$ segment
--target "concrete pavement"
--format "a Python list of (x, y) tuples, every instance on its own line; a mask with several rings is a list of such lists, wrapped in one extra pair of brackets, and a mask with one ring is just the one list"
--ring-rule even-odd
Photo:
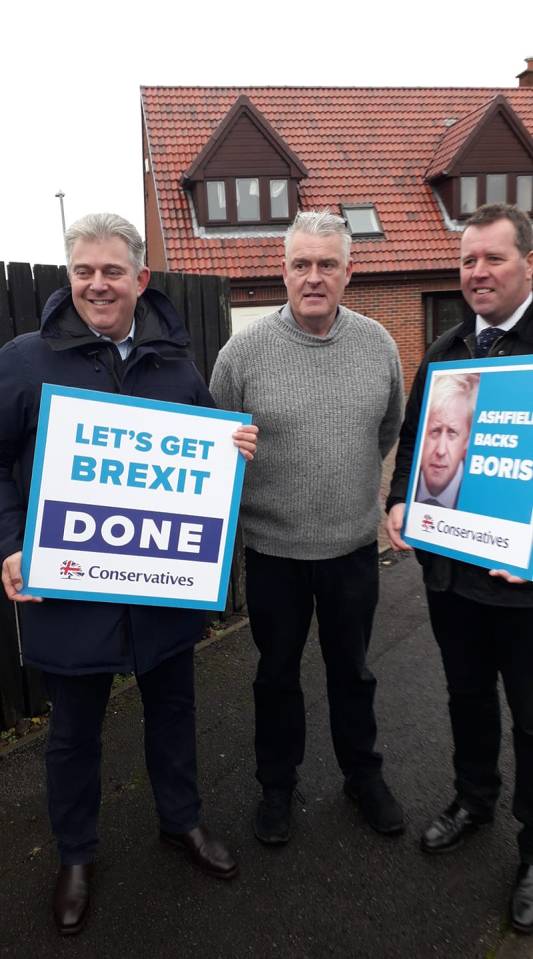
[(250, 825), (259, 790), (254, 781), (252, 682), (256, 657), (247, 627), (198, 651), (197, 664), (199, 765), (206, 823), (232, 845), (241, 862), (241, 879), (227, 885), (200, 875), (174, 851), (160, 846), (142, 749), (142, 711), (135, 687), (113, 698), (105, 725), (101, 850), (90, 922), (82, 935), (69, 941), (57, 938), (49, 914), (50, 892), (56, 865), (45, 812), (42, 737), (20, 745), (0, 758), (0, 957), (8, 959), (46, 959), (67, 956), (82, 959), (147, 959), (152, 957), (190, 959), (325, 959), (532, 959), (533, 941), (513, 936), (507, 928), (506, 905), (516, 866), (515, 823), (511, 817), (512, 752), (507, 716), (502, 756), (503, 790), (497, 820), (453, 854), (432, 858), (420, 854), (417, 840), (424, 825), (451, 797), (451, 749), (444, 682), (438, 654), (430, 634), (418, 566), (412, 556), (399, 561), (383, 558), (381, 597), (369, 659), (379, 681), (377, 707), (386, 778), (405, 806), (409, 826), (404, 836), (389, 840), (372, 832), (343, 793), (330, 741), (325, 686), (315, 626), (306, 649), (303, 672), (308, 718), (308, 748), (299, 786), (305, 800), (294, 804), (294, 836), (285, 849), (264, 849), (252, 836)]

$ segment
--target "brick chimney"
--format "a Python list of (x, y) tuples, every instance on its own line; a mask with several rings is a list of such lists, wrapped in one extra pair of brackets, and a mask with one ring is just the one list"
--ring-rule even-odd
[(517, 77), (519, 80), (519, 87), (533, 87), (533, 57), (526, 58), (527, 69), (521, 72)]

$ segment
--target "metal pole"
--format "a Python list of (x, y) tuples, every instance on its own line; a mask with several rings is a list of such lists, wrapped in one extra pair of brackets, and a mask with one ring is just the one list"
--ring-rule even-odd
[(60, 203), (60, 207), (62, 226), (63, 238), (65, 237), (66, 229), (64, 210), (64, 204), (63, 202), (65, 195), (63, 191), (59, 190), (55, 195), (56, 198), (59, 198)]

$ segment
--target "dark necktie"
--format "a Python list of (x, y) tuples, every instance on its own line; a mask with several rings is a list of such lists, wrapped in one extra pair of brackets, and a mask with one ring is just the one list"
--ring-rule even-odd
[(476, 345), (475, 356), (478, 358), (486, 356), (490, 350), (495, 340), (505, 332), (498, 328), (488, 327), (480, 332), (476, 339)]

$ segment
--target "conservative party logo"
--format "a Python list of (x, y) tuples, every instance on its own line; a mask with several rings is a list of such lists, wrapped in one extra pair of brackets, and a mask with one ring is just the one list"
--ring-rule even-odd
[(69, 560), (62, 562), (60, 569), (60, 576), (65, 579), (76, 579), (84, 576), (84, 573), (80, 565), (76, 562)]
[(434, 530), (434, 523), (432, 518), (430, 514), (424, 514), (421, 524), (424, 531), (428, 532)]

